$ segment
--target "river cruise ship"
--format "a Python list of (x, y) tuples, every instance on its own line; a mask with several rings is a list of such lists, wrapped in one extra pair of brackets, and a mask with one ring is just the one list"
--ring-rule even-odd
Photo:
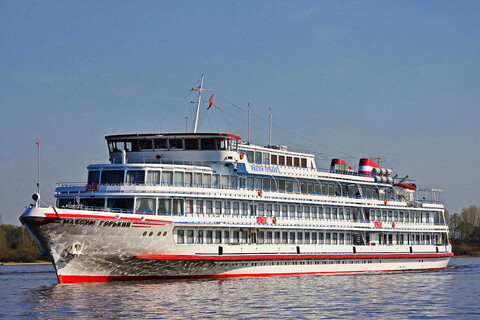
[(413, 181), (398, 176), (367, 158), (360, 159), (357, 172), (341, 159), (333, 159), (329, 169), (318, 169), (313, 154), (291, 151), (284, 145), (257, 146), (243, 141), (239, 136), (223, 133), (186, 133), (110, 135), (106, 137), (109, 154), (109, 162), (89, 164), (87, 183), (58, 183), (55, 190), (56, 205), (47, 207), (42, 206), (38, 194), (34, 195), (35, 204), (28, 206), (20, 219), (52, 261), (60, 283), (93, 282), (146, 279), (298, 275), (437, 269), (446, 268), (452, 255), (440, 189), (418, 189)]

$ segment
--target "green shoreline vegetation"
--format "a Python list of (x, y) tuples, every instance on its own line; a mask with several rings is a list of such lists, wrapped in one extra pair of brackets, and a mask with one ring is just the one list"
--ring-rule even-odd
[(32, 262), (47, 261), (46, 257), (40, 257), (40, 251), (35, 240), (25, 227), (21, 226), (7, 225), (0, 225), (0, 263), (8, 262), (22, 262), (20, 263)]
[[(462, 208), (460, 214), (456, 213), (451, 215), (446, 211), (445, 215), (450, 229), (450, 238), (452, 242), (453, 251), (456, 256), (480, 256), (480, 207), (471, 204), (471, 206)], [(22, 263), (41, 262), (47, 261), (46, 256), (40, 256), (40, 251), (34, 239), (25, 227), (2, 224), (0, 227), (0, 263), (7, 263), (18, 262)]]

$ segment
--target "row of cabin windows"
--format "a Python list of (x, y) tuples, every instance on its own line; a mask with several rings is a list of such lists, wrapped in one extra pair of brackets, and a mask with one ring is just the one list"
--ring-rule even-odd
[(175, 150), (217, 150), (236, 151), (238, 143), (236, 139), (216, 138), (160, 138), (154, 139), (147, 138), (143, 139), (131, 139), (120, 141), (108, 141), (109, 152), (118, 152), (125, 151), (127, 152), (134, 151)]
[(378, 242), (379, 245), (442, 245), (447, 243), (446, 239), (446, 235), (438, 234), (424, 234), (412, 233), (408, 234), (398, 233), (384, 233), (380, 234), (379, 233)]
[[(361, 221), (390, 221), (410, 223), (443, 223), (443, 214), (438, 211), (409, 211), (366, 209), (346, 207), (282, 204), (275, 203), (217, 200), (207, 200), (160, 198), (133, 197), (125, 198), (116, 197), (107, 199), (101, 198), (81, 198), (79, 204), (88, 207), (101, 209), (106, 208), (123, 211), (134, 212), (138, 214), (163, 215), (178, 215), (199, 214), (220, 215), (274, 217), (289, 219), (325, 219)], [(75, 204), (75, 198), (63, 198), (58, 200), (57, 205), (63, 207)], [(388, 220), (389, 212), (393, 213), (394, 220)], [(420, 219), (416, 220), (417, 215)]]
[(286, 156), (283, 155), (271, 154), (267, 152), (254, 151), (248, 150), (249, 151), (242, 150), (238, 151), (243, 152), (247, 155), (247, 160), (251, 163), (263, 164), (282, 165), (300, 167), (307, 168), (307, 160), (306, 158)]
[[(353, 184), (349, 185), (329, 182), (321, 183), (314, 181), (310, 181), (295, 179), (275, 179), (249, 176), (225, 175), (192, 172), (157, 170), (106, 170), (100, 171), (94, 170), (90, 170), (88, 174), (88, 184), (121, 184), (125, 183), (129, 184), (170, 185), (192, 187), (209, 187), (227, 189), (242, 189), (272, 191), (295, 193), (321, 194), (341, 196), (360, 197), (360, 193), (357, 185)], [(379, 192), (377, 188), (361, 186), (364, 197), (373, 198), (379, 198)]]
[(398, 210), (391, 210), (369, 209), (369, 220), (376, 221), (396, 222), (415, 223), (425, 223), (444, 224), (444, 217), (441, 211), (420, 211)]
[(214, 229), (204, 228), (177, 228), (175, 240), (177, 244), (317, 244), (340, 245), (349, 245), (354, 244), (352, 241), (352, 236), (350, 232), (335, 232), (294, 230), (288, 231), (276, 231), (260, 230), (252, 231), (239, 228), (218, 228)]
[[(177, 228), (175, 240), (177, 244), (310, 244), (333, 245), (365, 245), (364, 241), (360, 233), (343, 232), (310, 230), (302, 230), (276, 231), (264, 229), (252, 230), (246, 230), (242, 228)], [(447, 243), (445, 234), (391, 233), (383, 233), (378, 235), (378, 245), (438, 245)]]

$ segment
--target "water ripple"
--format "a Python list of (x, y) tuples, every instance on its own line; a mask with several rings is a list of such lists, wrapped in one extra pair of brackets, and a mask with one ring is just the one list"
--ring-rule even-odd
[(11, 271), (10, 276), (1, 273), (2, 288), (0, 292), (0, 303), (6, 303), (7, 308), (0, 307), (0, 318), (59, 319), (75, 317), (81, 319), (103, 318), (108, 319), (118, 318), (173, 319), (223, 319), (227, 318), (242, 319), (339, 319), (362, 318), (391, 319), (465, 319), (480, 318), (480, 309), (477, 305), (480, 292), (478, 285), (480, 278), (480, 258), (453, 258), (450, 267), (445, 270), (425, 272), (400, 272), (353, 275), (295, 276), (256, 278), (206, 279), (176, 281), (155, 281), (65, 285), (57, 285), (52, 269), (30, 266)]

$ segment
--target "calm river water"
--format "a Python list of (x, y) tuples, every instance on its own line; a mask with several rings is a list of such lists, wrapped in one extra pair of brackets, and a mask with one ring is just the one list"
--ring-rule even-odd
[(279, 318), (324, 319), (338, 318), (342, 319), (363, 318), (400, 319), (413, 318), (480, 319), (480, 258), (453, 258), (447, 270), (420, 272), (404, 272), (346, 275), (300, 276), (174, 281), (136, 282), (58, 285), (52, 265), (14, 266), (0, 266), (0, 318), (51, 319), (80, 318), (88, 319), (105, 318), (197, 319), (211, 318), (222, 319), (272, 319)]

